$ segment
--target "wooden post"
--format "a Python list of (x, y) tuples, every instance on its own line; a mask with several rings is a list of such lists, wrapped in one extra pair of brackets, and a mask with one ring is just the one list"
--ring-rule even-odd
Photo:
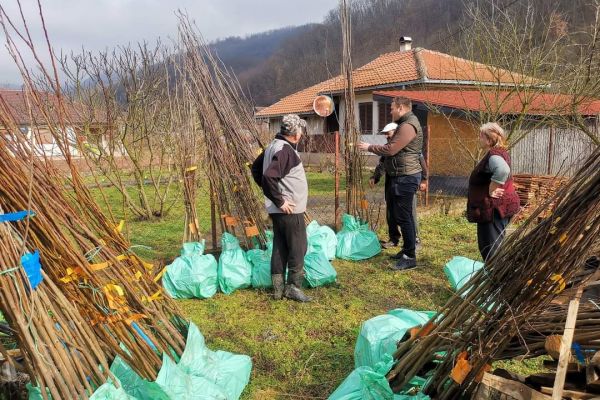
[(427, 185), (425, 193), (425, 206), (428, 207), (429, 205), (429, 191), (431, 174), (430, 153), (430, 141), (431, 125), (428, 124), (426, 127), (426, 131), (425, 152), (425, 161), (427, 166), (428, 172), (428, 178)]
[(212, 184), (209, 185), (210, 195), (209, 193), (211, 212), (211, 231), (212, 249), (215, 250), (218, 248), (217, 241), (217, 237), (216, 214), (216, 209), (215, 205), (214, 192)]
[(339, 205), (340, 187), (340, 150), (340, 136), (339, 131), (334, 131), (335, 145), (335, 165), (334, 178), (335, 202), (334, 206), (335, 222), (335, 228), (337, 232), (340, 228), (340, 218), (339, 211), (340, 203)]
[(554, 142), (554, 126), (550, 126), (549, 137), (548, 152), (547, 173), (548, 175), (552, 175), (553, 154)]
[(561, 400), (562, 398), (567, 371), (568, 364), (571, 356), (571, 349), (578, 312), (579, 304), (583, 291), (583, 286), (577, 292), (574, 298), (570, 301), (568, 311), (564, 332), (562, 336), (560, 350), (560, 355), (557, 369), (555, 379), (552, 396), (552, 400)]

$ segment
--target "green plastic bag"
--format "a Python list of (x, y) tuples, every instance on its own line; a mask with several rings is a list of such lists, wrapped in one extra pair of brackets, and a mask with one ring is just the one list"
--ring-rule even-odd
[(331, 227), (318, 225), (318, 222), (313, 220), (309, 224), (306, 229), (307, 233), (308, 245), (318, 250), (321, 250), (330, 261), (336, 258), (337, 236)]
[(362, 325), (356, 343), (354, 353), (354, 360), (356, 368), (363, 366), (373, 367), (383, 360), (387, 356), (393, 354), (397, 348), (397, 343), (404, 337), (408, 330), (416, 326), (425, 324), (435, 313), (429, 312), (419, 312), (406, 309), (397, 309), (391, 311), (387, 314), (377, 316), (366, 321)]
[(204, 338), (199, 330), (194, 324), (190, 324), (185, 348), (178, 365), (181, 371), (193, 376), (199, 376), (204, 378), (221, 389), (227, 396), (227, 400), (238, 400), (249, 381), (252, 367), (252, 363), (251, 358), (245, 355), (238, 355), (223, 351), (212, 351), (206, 347)]
[(271, 261), (273, 246), (273, 232), (268, 230), (265, 234), (267, 239), (266, 246), (266, 250), (258, 249), (253, 249), (246, 252), (246, 256), (252, 267), (251, 284), (253, 288), (272, 288), (271, 269)]
[(444, 272), (449, 280), (453, 290), (458, 291), (468, 282), (475, 273), (484, 267), (483, 263), (478, 261), (472, 260), (468, 258), (459, 256), (455, 256), (444, 266)]
[(128, 395), (138, 399), (169, 400), (171, 399), (156, 382), (150, 382), (140, 377), (121, 357), (117, 356), (111, 365), (110, 370), (119, 381), (122, 387)]
[(363, 260), (373, 257), (381, 252), (381, 246), (376, 234), (370, 230), (366, 223), (361, 223), (352, 216), (345, 213), (342, 218), (343, 227), (341, 231), (337, 233), (337, 238), (336, 257), (346, 260)]
[(163, 285), (167, 293), (174, 298), (199, 298), (204, 299), (212, 297), (217, 292), (217, 262), (213, 255), (208, 254), (204, 256), (205, 242), (204, 239), (201, 243), (193, 242), (183, 244), (181, 255), (171, 264), (167, 266), (167, 269), (163, 277)]
[(111, 381), (108, 381), (96, 389), (90, 398), (90, 400), (137, 400), (137, 399), (128, 395), (122, 387), (117, 388)]
[(221, 291), (225, 294), (231, 294), (233, 291), (251, 286), (252, 267), (246, 258), (245, 252), (240, 247), (238, 239), (225, 231), (221, 238), (222, 252), (218, 264), (218, 280)]
[[(330, 396), (327, 400), (430, 400), (429, 396), (419, 393), (412, 395), (402, 394), (404, 391), (399, 394), (394, 394), (390, 387), (385, 375), (389, 372), (394, 363), (392, 356), (388, 354), (383, 357), (382, 361), (378, 362), (374, 367), (362, 366), (355, 369), (340, 385)], [(415, 386), (413, 378), (407, 388)], [(422, 378), (415, 377), (420, 381)]]
[(337, 273), (331, 263), (321, 250), (312, 249), (304, 256), (305, 284), (306, 285), (312, 288), (335, 283), (337, 277)]
[(172, 400), (227, 400), (228, 398), (225, 392), (216, 385), (205, 378), (198, 376), (190, 375), (185, 372), (170, 358), (165, 353), (163, 356), (163, 364), (158, 374), (156, 382)]
[[(41, 388), (37, 386), (35, 386), (30, 382), (26, 384), (26, 388), (28, 392), (28, 400), (43, 400), (43, 397), (41, 392)], [(48, 389), (46, 391), (48, 399), (52, 400), (52, 395), (51, 397), (50, 393)]]
[(363, 366), (355, 369), (340, 385), (330, 396), (328, 400), (394, 400), (394, 395), (385, 376), (391, 368), (393, 364), (393, 360), (391, 356), (387, 355), (384, 361), (380, 362), (374, 367)]

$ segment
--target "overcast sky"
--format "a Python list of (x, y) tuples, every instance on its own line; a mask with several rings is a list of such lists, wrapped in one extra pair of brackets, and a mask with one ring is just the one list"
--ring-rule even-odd
[[(300, 25), (311, 22), (321, 22), (329, 10), (337, 6), (338, 0), (155, 0), (41, 0), (47, 27), (52, 44), (56, 50), (77, 51), (83, 46), (91, 50), (100, 50), (131, 42), (145, 40), (152, 41), (159, 37), (173, 37), (176, 32), (176, 18), (173, 12), (178, 9), (186, 10), (195, 21), (205, 38), (210, 41), (231, 36), (241, 36), (292, 25)], [(4, 45), (4, 33), (0, 33), (2, 44), (0, 51), (0, 84), (21, 82), (20, 76)], [(21, 0), (27, 18), (30, 23), (32, 35), (39, 45), (43, 37), (39, 21), (36, 0)], [(17, 17), (16, 0), (0, 0), (0, 4), (12, 16)]]

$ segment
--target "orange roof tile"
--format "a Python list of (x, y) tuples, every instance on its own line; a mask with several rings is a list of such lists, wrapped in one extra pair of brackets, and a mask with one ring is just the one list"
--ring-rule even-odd
[[(49, 118), (58, 118), (59, 100), (53, 93), (39, 92), (40, 101), (44, 102), (43, 110), (31, 99), (27, 100), (26, 92), (20, 90), (0, 89), (0, 101), (5, 103), (15, 123), (23, 125), (28, 125), (31, 123), (44, 125), (47, 122), (43, 112), (51, 113)], [(66, 97), (63, 99), (66, 113), (63, 117), (67, 119), (66, 123), (73, 123), (75, 124), (84, 122), (82, 118), (82, 106), (71, 102)]]
[[(409, 51), (387, 53), (382, 55), (365, 65), (353, 71), (353, 81), (355, 89), (363, 89), (381, 86), (407, 83), (411, 82), (425, 83), (433, 81), (474, 81), (513, 84), (523, 77), (504, 70), (445, 54), (420, 48)], [(290, 113), (312, 113), (312, 102), (319, 93), (339, 92), (343, 90), (346, 84), (345, 78), (341, 75), (297, 92), (284, 98), (272, 105), (263, 109), (255, 115), (259, 117), (275, 116)]]
[(595, 115), (600, 114), (600, 100), (592, 99), (575, 99), (570, 95), (538, 92), (525, 92), (521, 93), (506, 91), (501, 91), (455, 90), (424, 90), (420, 91), (402, 90), (393, 90), (391, 91), (378, 91), (373, 94), (388, 97), (402, 96), (418, 102), (468, 111), (493, 111), (504, 114), (519, 114), (523, 112), (528, 115), (567, 115), (571, 114), (573, 104), (577, 104), (578, 112), (583, 115)]

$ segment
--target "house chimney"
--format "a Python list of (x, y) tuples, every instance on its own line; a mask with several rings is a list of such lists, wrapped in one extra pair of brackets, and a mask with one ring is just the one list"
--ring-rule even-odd
[(400, 51), (403, 52), (411, 50), (412, 38), (408, 36), (402, 36), (399, 41), (400, 47)]

